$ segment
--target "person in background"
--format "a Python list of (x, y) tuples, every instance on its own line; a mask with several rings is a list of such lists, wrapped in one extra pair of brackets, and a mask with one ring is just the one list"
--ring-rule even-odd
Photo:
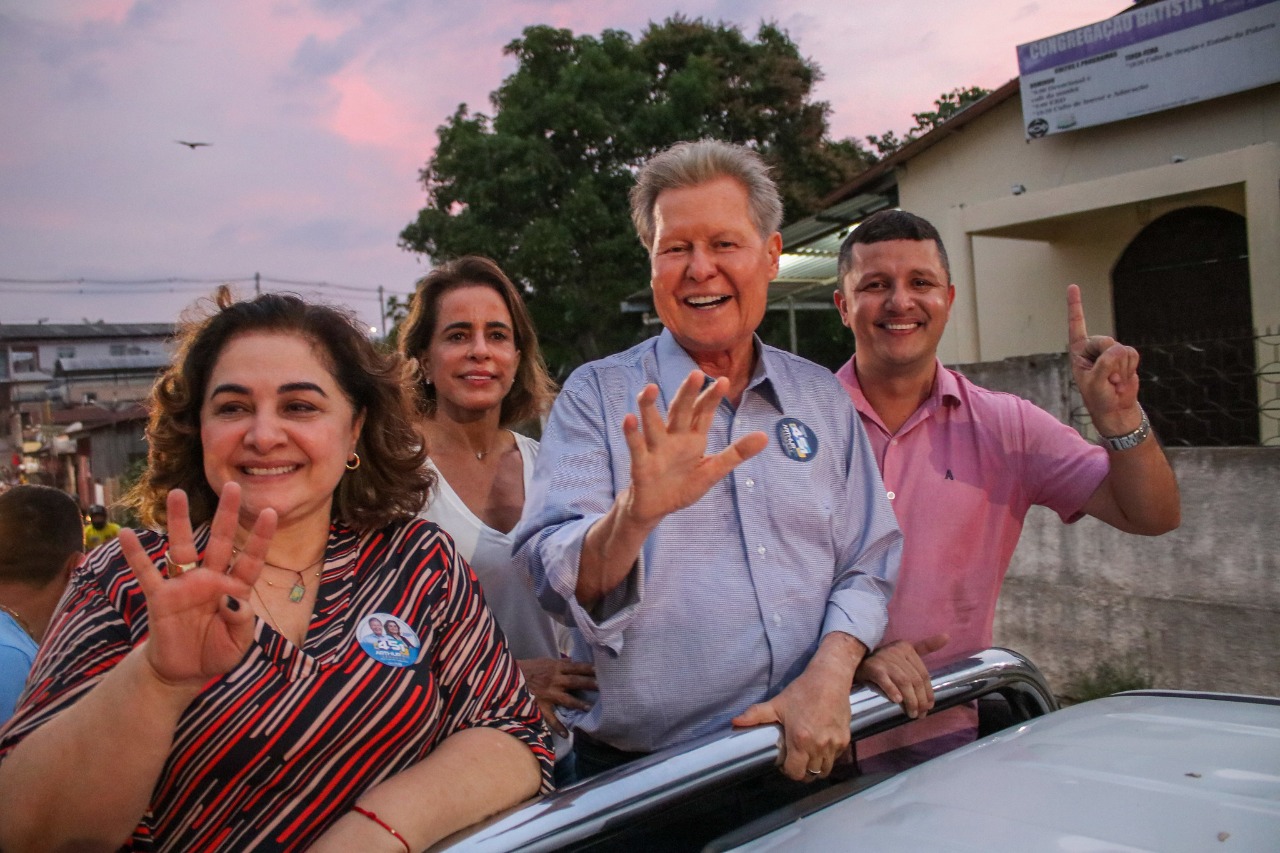
[[(934, 704), (927, 666), (991, 646), (997, 597), (1030, 505), (1047, 506), (1069, 524), (1087, 514), (1129, 533), (1156, 535), (1174, 529), (1180, 522), (1180, 500), (1174, 475), (1138, 401), (1138, 352), (1105, 336), (1088, 336), (1078, 287), (1068, 286), (1068, 342), (1073, 374), (1103, 446), (1094, 445), (1027, 400), (982, 388), (943, 366), (936, 353), (955, 297), (945, 248), (933, 224), (907, 211), (885, 209), (861, 222), (842, 244), (835, 303), (856, 344), (853, 357), (837, 373), (861, 415), (905, 539), (899, 584), (890, 603), (885, 643), (862, 661), (857, 680), (877, 685), (913, 717), (922, 717)], [(898, 770), (973, 739), (977, 725), (972, 707), (944, 711), (857, 744), (862, 770)]]
[(38, 485), (19, 485), (0, 493), (0, 723), (7, 721), (12, 714), (26, 681), (40, 642), (72, 572), (83, 560), (83, 544), (79, 506), (71, 496), (57, 489)]
[(515, 535), (518, 557), (531, 575), (543, 607), (572, 621), (576, 659), (594, 662), (600, 687), (591, 708), (576, 720), (579, 772), (584, 776), (731, 726), (782, 725), (781, 770), (792, 781), (825, 778), (848, 748), (852, 676), (865, 651), (879, 644), (900, 555), (901, 537), (856, 412), (829, 370), (764, 344), (754, 335), (766, 311), (768, 285), (779, 269), (782, 204), (761, 156), (742, 146), (706, 140), (678, 144), (652, 157), (640, 170), (631, 193), (632, 217), (650, 259), (654, 305), (665, 327), (661, 334), (619, 354), (582, 366), (569, 378), (552, 408), (526, 509)]
[(91, 522), (83, 527), (83, 543), (86, 551), (90, 551), (102, 544), (116, 538), (122, 528), (119, 524), (109, 521), (106, 508), (100, 504), (93, 504), (89, 509), (87, 514)]
[(399, 338), (400, 351), (421, 364), (420, 429), (431, 451), (430, 464), (437, 474), (435, 493), (420, 514), (451, 534), (459, 553), (472, 567), (528, 683), (556, 737), (558, 784), (572, 779), (570, 733), (556, 715), (556, 707), (584, 710), (588, 706), (574, 691), (596, 689), (593, 666), (565, 659), (563, 629), (541, 610), (526, 574), (513, 568), (511, 531), (521, 516), (539, 448), (538, 442), (511, 427), (536, 420), (548, 410), (555, 388), (542, 359), (531, 318), (518, 290), (493, 260), (471, 255), (444, 264), (421, 279)]
[[(152, 391), (148, 470), (129, 497), (146, 530), (128, 531), (95, 551), (62, 598), (15, 717), (0, 736), (0, 849), (253, 850), (419, 850), (474, 821), (550, 787), (551, 757), (549, 735), (470, 573), (438, 527), (415, 517), (431, 484), (408, 395), (410, 366), (395, 354), (378, 352), (350, 314), (278, 293), (236, 303), (224, 286), (207, 309), (182, 324), (176, 358)], [(390, 656), (366, 649), (358, 640), (373, 615), (430, 641)]]

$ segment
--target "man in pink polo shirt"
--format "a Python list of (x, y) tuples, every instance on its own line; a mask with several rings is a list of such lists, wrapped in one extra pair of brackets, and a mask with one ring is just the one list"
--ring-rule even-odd
[[(883, 643), (861, 663), (855, 680), (876, 685), (914, 717), (922, 717), (934, 704), (926, 666), (991, 646), (996, 600), (1030, 505), (1047, 506), (1069, 524), (1088, 514), (1130, 534), (1159, 535), (1179, 525), (1180, 505), (1175, 477), (1138, 401), (1138, 352), (1105, 336), (1088, 336), (1078, 287), (1068, 286), (1068, 339), (1074, 377), (1103, 444), (1094, 445), (1035, 405), (1014, 395), (988, 391), (942, 365), (936, 354), (955, 296), (945, 249), (937, 231), (927, 220), (903, 211), (886, 209), (864, 220), (842, 244), (835, 303), (856, 341), (855, 355), (837, 373), (861, 415), (904, 537), (902, 565)], [(904, 767), (974, 739), (977, 712), (966, 706), (933, 715), (857, 744), (863, 770)]]

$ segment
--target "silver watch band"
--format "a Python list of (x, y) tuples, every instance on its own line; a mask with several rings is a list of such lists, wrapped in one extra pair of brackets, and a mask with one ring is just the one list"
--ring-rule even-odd
[(1151, 431), (1149, 419), (1144, 409), (1140, 405), (1141, 421), (1138, 427), (1129, 433), (1118, 436), (1100, 436), (1102, 444), (1112, 451), (1123, 451), (1131, 449), (1139, 445), (1149, 436)]

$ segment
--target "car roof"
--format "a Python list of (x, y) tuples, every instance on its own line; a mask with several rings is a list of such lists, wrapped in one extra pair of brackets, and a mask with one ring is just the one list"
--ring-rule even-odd
[[(759, 774), (775, 775), (781, 727), (768, 725), (715, 733), (644, 757), (516, 807), (439, 842), (431, 851), (455, 848), (481, 853), (538, 852), (567, 850), (632, 850), (633, 831), (640, 833), (706, 793), (734, 786), (751, 786)], [(1023, 720), (1055, 711), (1057, 703), (1041, 672), (1025, 656), (1008, 649), (993, 648), (965, 655), (930, 672), (938, 711), (995, 693), (1004, 698), (1014, 719)], [(851, 734), (858, 739), (906, 722), (905, 711), (878, 691), (859, 684), (850, 695)], [(708, 822), (708, 833), (699, 835), (699, 840), (712, 841), (720, 831), (718, 822)], [(690, 839), (689, 850), (701, 845)]]
[(1280, 850), (1280, 699), (1168, 691), (1141, 691), (1088, 702), (1033, 719), (902, 773), (736, 848), (740, 851), (959, 851), (1244, 850)]

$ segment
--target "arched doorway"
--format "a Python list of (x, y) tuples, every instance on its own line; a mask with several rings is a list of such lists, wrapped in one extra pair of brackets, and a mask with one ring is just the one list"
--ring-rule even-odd
[(1159, 217), (1140, 232), (1124, 252), (1112, 271), (1116, 339), (1140, 349), (1141, 396), (1156, 430), (1165, 444), (1190, 446), (1259, 444), (1256, 368), (1245, 218), (1222, 208), (1201, 206), (1180, 209)]

